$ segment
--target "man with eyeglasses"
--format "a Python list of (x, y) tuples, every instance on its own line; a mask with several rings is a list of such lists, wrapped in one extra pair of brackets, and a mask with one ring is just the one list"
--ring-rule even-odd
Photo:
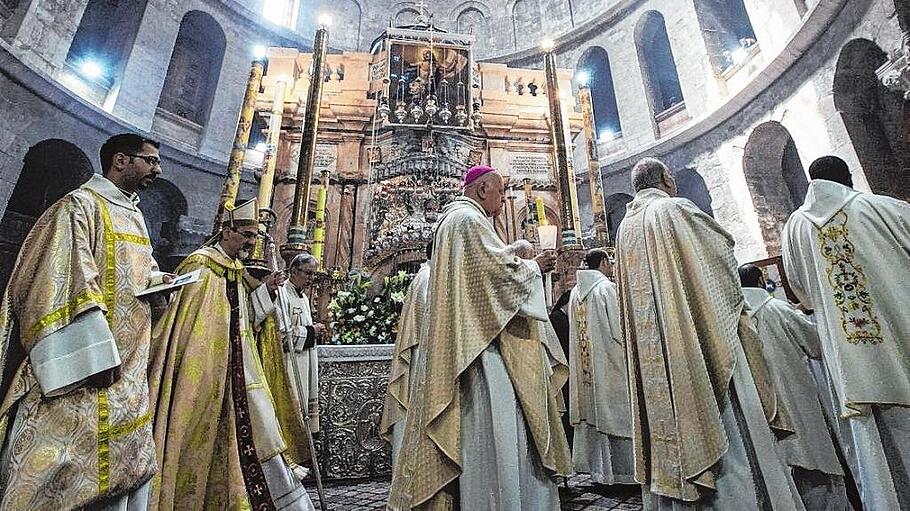
[[(160, 469), (150, 501), (150, 509), (166, 510), (203, 509), (249, 509), (312, 510), (313, 506), (305, 490), (290, 468), (292, 462), (256, 345), (253, 329), (253, 311), (249, 294), (260, 283), (251, 281), (242, 262), (254, 247), (258, 230), (258, 208), (254, 199), (227, 210), (221, 232), (207, 244), (190, 255), (178, 267), (176, 272), (183, 274), (200, 270), (199, 281), (177, 291), (163, 317), (155, 326), (149, 376), (150, 395), (155, 406), (154, 429)], [(286, 279), (282, 272), (276, 272), (264, 278), (264, 285), (273, 296)]]
[(172, 278), (158, 271), (136, 192), (147, 188), (160, 173), (159, 143), (136, 134), (119, 134), (108, 139), (99, 150), (103, 174), (95, 174), (84, 184), (55, 203), (41, 216), (25, 240), (0, 309), (0, 364), (4, 369), (0, 392), (3, 402), (0, 437), (5, 439), (0, 457), (0, 485), (2, 489), (2, 509), (145, 509), (151, 478), (157, 469), (150, 417), (147, 371), (151, 325), (150, 303), (135, 296), (138, 291)]

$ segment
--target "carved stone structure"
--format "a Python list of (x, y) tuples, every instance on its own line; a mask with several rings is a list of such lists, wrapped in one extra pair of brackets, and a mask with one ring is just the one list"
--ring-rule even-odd
[[(366, 269), (377, 281), (399, 269), (412, 270), (423, 258), (424, 247), (432, 236), (433, 226), (442, 208), (459, 194), (460, 178), (469, 166), (490, 163), (515, 183), (531, 177), (536, 195), (543, 196), (551, 223), (559, 223), (556, 189), (546, 81), (542, 70), (511, 68), (501, 64), (473, 64), (471, 49), (473, 36), (448, 33), (426, 24), (387, 29), (373, 44), (371, 53), (328, 54), (323, 70), (317, 76), (325, 83), (320, 106), (316, 173), (326, 168), (330, 176), (326, 216), (324, 267), (343, 270)], [(294, 49), (272, 48), (257, 107), (261, 119), (271, 115), (275, 83), (290, 83), (284, 102), (282, 126), (273, 208), (278, 217), (274, 238), (284, 244), (295, 184), (294, 175), (300, 147), (300, 130), (311, 80), (312, 55)], [(514, 208), (517, 218), (501, 217), (495, 225), (505, 240), (517, 235), (506, 226), (523, 223), (529, 210), (521, 196)], [(582, 118), (569, 94), (562, 99), (568, 112), (569, 131), (576, 135), (582, 128)], [(556, 74), (562, 90), (571, 90), (571, 73), (562, 69)], [(344, 200), (353, 185), (353, 200)]]
[(361, 346), (318, 346), (320, 387), (319, 399), (320, 415), (320, 433), (317, 445), (321, 469), (325, 478), (334, 479), (386, 476), (391, 475), (391, 450), (389, 444), (379, 436), (378, 428), (381, 417), (393, 349), (393, 345), (365, 345)]

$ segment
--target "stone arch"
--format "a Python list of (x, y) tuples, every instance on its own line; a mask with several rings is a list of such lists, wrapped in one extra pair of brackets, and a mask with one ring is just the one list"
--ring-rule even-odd
[(458, 33), (471, 33), (475, 35), (475, 50), (479, 53), (484, 53), (488, 48), (488, 44), (490, 37), (489, 25), (486, 15), (478, 8), (472, 5), (467, 7), (460, 11), (456, 18), (455, 25), (455, 31)]
[(411, 7), (408, 7), (401, 9), (395, 14), (394, 25), (398, 27), (411, 26), (416, 24), (417, 17), (419, 16), (419, 12), (415, 9)]
[(516, 0), (511, 8), (513, 32), (513, 47), (517, 49), (535, 45), (537, 42), (529, 39), (540, 33), (540, 28), (541, 14), (539, 0)]
[(664, 17), (657, 11), (652, 10), (644, 13), (638, 22), (635, 31), (635, 41), (646, 92), (653, 116), (657, 116), (684, 102), (674, 57), (667, 32)]
[[(66, 63), (77, 72), (108, 88), (118, 81), (125, 67), (137, 34), (147, 2), (146, 0), (125, 0), (114, 2), (107, 0), (88, 0), (87, 4), (66, 56)], [(98, 77), (86, 76), (85, 67), (93, 63), (100, 74)]]
[(188, 210), (187, 201), (182, 192), (172, 183), (159, 177), (145, 190), (140, 191), (140, 208), (143, 213), (156, 260), (164, 271), (170, 271), (175, 267), (181, 257), (187, 255), (173, 252), (178, 242), (180, 218), (186, 215)]
[(610, 240), (615, 243), (616, 238), (619, 226), (624, 218), (627, 210), (626, 205), (634, 199), (631, 195), (624, 193), (616, 193), (606, 197), (604, 201), (605, 215)]
[(705, 42), (709, 59), (715, 74), (720, 75), (727, 69), (741, 62), (742, 52), (746, 51), (756, 43), (756, 36), (743, 0), (701, 0), (694, 3), (697, 18), (703, 38)]
[(709, 189), (703, 177), (694, 168), (686, 167), (674, 173), (674, 177), (677, 185), (677, 195), (688, 199), (695, 203), (702, 211), (713, 217), (712, 197)]
[(220, 25), (210, 14), (195, 9), (184, 14), (169, 64), (163, 88), (159, 97), (158, 108), (172, 115), (183, 119), (201, 128), (207, 124), (222, 66), (226, 43), (225, 35)]
[(794, 141), (788, 130), (778, 122), (770, 121), (757, 126), (750, 135), (745, 147), (743, 159), (743, 171), (759, 221), (762, 234), (769, 254), (774, 255), (780, 253), (780, 231), (792, 212), (802, 205), (808, 188), (808, 181)]
[(91, 161), (84, 152), (75, 145), (67, 141), (59, 139), (49, 139), (40, 142), (29, 149), (23, 159), (23, 166), (6, 209), (0, 222), (0, 287), (5, 286), (22, 243), (37, 219), (49, 206), (90, 179), (94, 171)]
[(904, 112), (910, 109), (910, 101), (905, 100), (900, 93), (886, 89), (878, 79), (874, 71), (888, 59), (886, 53), (873, 42), (865, 39), (854, 39), (844, 46), (837, 61), (833, 89), (835, 106), (840, 114), (869, 185), (873, 192), (886, 194), (902, 198), (910, 198), (910, 144), (907, 140), (910, 129), (910, 123), (906, 120)]
[(614, 136), (622, 132), (622, 128), (616, 98), (609, 55), (601, 46), (593, 46), (584, 51), (576, 69), (588, 73), (592, 99), (596, 131), (599, 137), (605, 132), (611, 132)]

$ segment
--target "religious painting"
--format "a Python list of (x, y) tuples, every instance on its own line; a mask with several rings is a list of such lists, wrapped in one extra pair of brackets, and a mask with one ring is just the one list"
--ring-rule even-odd
[(382, 152), (381, 147), (367, 147), (367, 151), (368, 159), (369, 163), (375, 164), (382, 163)]
[(391, 113), (388, 120), (393, 124), (414, 125), (432, 124), (467, 128), (472, 106), (471, 89), (471, 59), (468, 47), (431, 44), (427, 42), (391, 41), (389, 48), (389, 60), (388, 69), (390, 82), (388, 94)]
[(770, 287), (773, 286), (772, 294), (776, 298), (795, 303), (798, 301), (790, 286), (785, 273), (782, 258), (779, 256), (769, 258), (756, 261), (751, 263), (758, 267), (762, 270), (766, 281)]

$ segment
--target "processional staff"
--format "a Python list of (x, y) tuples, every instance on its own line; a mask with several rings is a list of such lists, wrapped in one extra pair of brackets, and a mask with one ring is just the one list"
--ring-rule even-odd
[(263, 56), (253, 60), (240, 114), (228, 166), (225, 180), (213, 226), (212, 235), (217, 234), (221, 229), (226, 208), (233, 207), (238, 191), (245, 154), (250, 135), (255, 106), (264, 69)]
[(582, 112), (587, 149), (586, 153), (588, 168), (588, 174), (589, 190), (591, 195), (593, 218), (593, 224), (595, 229), (597, 246), (606, 247), (610, 242), (605, 213), (602, 178), (599, 167), (599, 160), (597, 154), (597, 141), (595, 128), (592, 95), (591, 90), (587, 82), (587, 74), (579, 73), (579, 100)]

